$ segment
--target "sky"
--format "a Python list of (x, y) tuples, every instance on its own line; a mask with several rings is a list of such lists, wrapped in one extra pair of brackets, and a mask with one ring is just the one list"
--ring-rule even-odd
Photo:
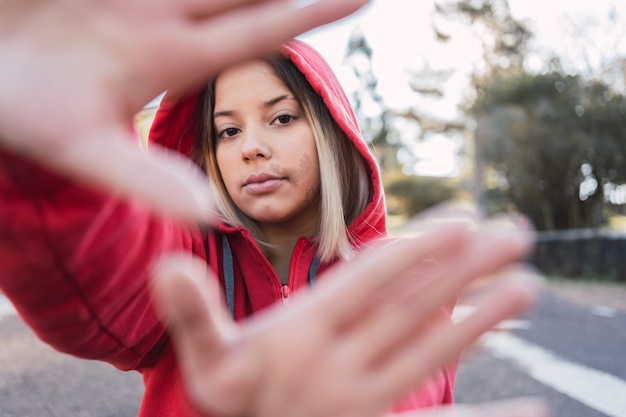
[[(372, 66), (379, 83), (379, 91), (388, 107), (399, 109), (414, 106), (418, 98), (408, 87), (409, 74), (407, 70), (421, 68), (426, 62), (432, 69), (453, 69), (454, 73), (447, 83), (446, 99), (429, 105), (429, 109), (433, 114), (444, 118), (453, 117), (457, 111), (457, 104), (466, 92), (467, 75), (478, 52), (478, 43), (471, 36), (456, 34), (451, 26), (442, 26), (454, 32), (452, 40), (443, 46), (435, 41), (432, 30), (433, 0), (370, 0), (370, 4), (355, 14), (343, 20), (301, 35), (301, 39), (311, 44), (326, 58), (347, 92), (357, 89), (357, 82), (343, 59), (350, 34), (355, 30), (360, 30), (365, 36), (373, 51)], [(546, 0), (508, 0), (514, 17), (525, 21), (536, 36), (534, 45), (539, 52), (530, 61), (531, 68), (539, 70), (545, 63), (545, 51), (557, 51), (565, 58), (565, 66), (585, 71), (587, 61), (596, 67), (601, 60), (619, 51), (626, 57), (626, 28), (626, 8), (626, 2), (619, 0), (569, 0), (565, 10), (562, 2)], [(459, 146), (445, 137), (435, 137), (416, 146), (415, 150), (422, 159), (412, 168), (412, 172), (423, 175), (457, 175), (459, 167), (455, 153)], [(611, 27), (607, 16), (612, 6), (623, 23)], [(585, 27), (592, 38), (583, 40), (575, 35), (575, 27)], [(412, 137), (416, 132), (407, 127), (405, 136)], [(586, 48), (581, 47), (583, 41), (588, 43)]]

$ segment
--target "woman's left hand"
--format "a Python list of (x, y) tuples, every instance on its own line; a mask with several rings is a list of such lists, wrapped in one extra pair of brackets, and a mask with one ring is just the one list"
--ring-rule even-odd
[[(199, 409), (212, 415), (260, 417), (290, 417), (296, 415), (315, 417), (380, 417), (395, 402), (426, 378), (455, 358), (478, 337), (500, 321), (515, 315), (529, 306), (534, 299), (536, 284), (523, 278), (533, 274), (511, 265), (525, 256), (530, 247), (531, 235), (509, 223), (491, 222), (480, 224), (469, 218), (423, 221), (416, 237), (381, 242), (350, 261), (339, 264), (326, 272), (314, 288), (302, 290), (287, 309), (270, 307), (235, 326), (220, 305), (220, 293), (216, 279), (206, 268), (204, 262), (183, 257), (173, 258), (156, 269), (155, 290), (165, 320), (172, 325), (172, 338), (190, 398)], [(473, 313), (457, 325), (441, 318), (441, 306), (450, 304), (462, 290), (481, 276), (500, 274), (500, 279), (490, 281)]]
[(501, 401), (469, 405), (460, 405), (448, 406), (440, 408), (392, 414), (389, 414), (385, 417), (547, 417), (549, 414), (548, 408), (545, 403), (537, 398), (518, 398)]

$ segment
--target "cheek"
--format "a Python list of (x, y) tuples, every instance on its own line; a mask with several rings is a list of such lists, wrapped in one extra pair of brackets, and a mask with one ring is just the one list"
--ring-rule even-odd
[(233, 195), (231, 191), (231, 186), (229, 183), (229, 179), (233, 177), (231, 171), (233, 164), (229, 163), (227, 158), (223, 152), (219, 152), (219, 148), (215, 155), (218, 171), (220, 172), (223, 181), (229, 194)]
[(215, 149), (215, 158), (217, 165), (220, 170), (221, 171), (223, 167), (225, 167), (228, 165), (229, 153), (224, 147), (219, 144), (218, 144)]
[(320, 185), (320, 178), (318, 158), (316, 154), (306, 153), (299, 159), (298, 170), (300, 174), (299, 177), (304, 180), (306, 188), (306, 194), (309, 199), (314, 198), (319, 193)]

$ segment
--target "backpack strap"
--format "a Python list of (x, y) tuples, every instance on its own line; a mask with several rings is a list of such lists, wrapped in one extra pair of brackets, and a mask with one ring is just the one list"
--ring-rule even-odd
[(234, 317), (234, 274), (232, 252), (228, 240), (225, 235), (222, 235), (223, 259), (224, 278), (226, 298), (228, 309), (232, 319)]
[(316, 256), (315, 256), (310, 266), (308, 276), (309, 285), (314, 288), (318, 267), (319, 269), (320, 263), (320, 259)]

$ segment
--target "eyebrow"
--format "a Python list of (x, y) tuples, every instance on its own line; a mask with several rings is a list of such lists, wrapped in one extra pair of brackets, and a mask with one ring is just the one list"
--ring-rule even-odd
[[(267, 108), (268, 108), (282, 101), (287, 99), (291, 99), (295, 100), (295, 97), (291, 95), (281, 95), (279, 96), (262, 103), (262, 107)], [(235, 112), (231, 110), (227, 110), (225, 111), (215, 112), (212, 118), (216, 118), (222, 116), (230, 116)]]
[(263, 102), (263, 107), (270, 107), (276, 104), (281, 101), (291, 98), (291, 99), (295, 99), (294, 98), (293, 96), (286, 95), (282, 95), (268, 101), (264, 103)]

